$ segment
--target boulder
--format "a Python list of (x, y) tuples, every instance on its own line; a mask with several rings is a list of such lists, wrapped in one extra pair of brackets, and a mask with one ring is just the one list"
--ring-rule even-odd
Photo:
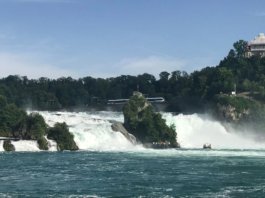
[(124, 135), (125, 138), (133, 144), (137, 144), (137, 142), (136, 137), (128, 132), (125, 128), (122, 123), (114, 121), (111, 121), (112, 123), (111, 127), (113, 131), (118, 132), (119, 132), (123, 135)]

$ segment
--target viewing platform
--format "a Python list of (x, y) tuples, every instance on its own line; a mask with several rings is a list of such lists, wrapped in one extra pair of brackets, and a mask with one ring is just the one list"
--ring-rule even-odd
[(8, 137), (0, 137), (0, 141), (3, 140), (8, 140), (17, 141), (22, 140), (20, 138)]
[[(109, 105), (115, 105), (124, 104), (130, 100), (128, 99), (115, 99), (111, 100), (108, 100), (107, 103)], [(162, 97), (147, 97), (146, 100), (151, 103), (164, 103), (165, 101), (166, 100)]]

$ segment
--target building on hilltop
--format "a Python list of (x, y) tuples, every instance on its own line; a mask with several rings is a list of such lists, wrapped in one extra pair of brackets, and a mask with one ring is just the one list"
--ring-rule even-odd
[(252, 40), (248, 42), (248, 50), (246, 56), (249, 57), (254, 56), (252, 55), (263, 57), (265, 57), (265, 34), (263, 33), (259, 33), (261, 34), (257, 34), (259, 35), (257, 36)]

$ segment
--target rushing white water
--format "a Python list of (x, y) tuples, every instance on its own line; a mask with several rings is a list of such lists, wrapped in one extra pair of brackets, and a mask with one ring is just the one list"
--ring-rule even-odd
[[(57, 122), (65, 122), (69, 127), (70, 132), (74, 135), (74, 139), (78, 146), (82, 150), (109, 151), (143, 151), (143, 147), (139, 145), (134, 145), (130, 142), (119, 132), (114, 132), (111, 128), (111, 120), (123, 122), (123, 116), (121, 112), (108, 112), (104, 111), (96, 112), (54, 112), (40, 111), (39, 113), (43, 116), (48, 125), (52, 126)], [(211, 143), (214, 149), (265, 149), (265, 144), (255, 142), (254, 139), (241, 133), (237, 132), (232, 129), (227, 129), (219, 122), (209, 118), (205, 115), (196, 114), (188, 115), (178, 114), (180, 115), (174, 115), (170, 113), (163, 113), (163, 118), (166, 119), (168, 125), (173, 124), (176, 126), (176, 130), (179, 142), (182, 148), (202, 148), (202, 145), (206, 143)], [(39, 151), (36, 141), (12, 141), (12, 143), (15, 147), (16, 151)], [(51, 140), (48, 140), (49, 146), (49, 151), (57, 151), (57, 143)], [(3, 141), (0, 141), (0, 151), (3, 151)]]
[(122, 134), (118, 132), (114, 132), (111, 128), (111, 124), (110, 120), (114, 120), (123, 122), (123, 116), (121, 113), (113, 112), (78, 112), (80, 113), (72, 112), (39, 112), (44, 118), (47, 123), (52, 126), (57, 122), (65, 122), (69, 127), (70, 132), (74, 135), (74, 139), (79, 149), (84, 150), (91, 150), (108, 151), (117, 150), (121, 151), (126, 150), (138, 150), (143, 147), (134, 145), (125, 138)]
[(246, 134), (241, 133), (232, 129), (227, 129), (219, 122), (211, 119), (205, 115), (194, 114), (190, 115), (185, 115), (181, 114), (173, 116), (171, 113), (164, 113), (163, 116), (166, 120), (169, 125), (173, 123), (176, 127), (178, 141), (182, 147), (187, 148), (202, 148), (203, 144), (207, 143), (211, 144), (213, 148), (222, 149), (256, 149), (265, 148), (265, 144), (256, 142), (250, 135), (246, 136)]
[(2, 140), (0, 140), (0, 152), (4, 151), (3, 144), (4, 141)]
[[(18, 141), (11, 141), (11, 144), (14, 145), (15, 149), (15, 151), (23, 152), (32, 151), (42, 151), (39, 148), (36, 140), (20, 140)], [(50, 140), (45, 137), (47, 139), (48, 143), (48, 147), (49, 147), (48, 151), (57, 151), (57, 143), (55, 141), (51, 140)], [(5, 140), (0, 140), (0, 152), (4, 151), (3, 145), (4, 141)]]
[(46, 139), (48, 143), (48, 147), (49, 149), (47, 150), (52, 151), (57, 151), (57, 144), (54, 140), (50, 140), (45, 136)]
[(21, 140), (19, 141), (11, 141), (11, 142), (14, 146), (15, 147), (15, 151), (20, 151), (20, 152), (24, 151), (22, 152), (27, 151), (40, 151), (40, 150), (36, 141), (30, 140)]

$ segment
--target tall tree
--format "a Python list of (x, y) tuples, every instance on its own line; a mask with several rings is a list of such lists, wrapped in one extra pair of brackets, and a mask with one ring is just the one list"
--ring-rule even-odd
[(238, 41), (233, 44), (233, 48), (234, 47), (236, 54), (236, 56), (240, 58), (245, 56), (245, 52), (246, 53), (248, 48), (248, 44), (247, 41), (241, 40)]

